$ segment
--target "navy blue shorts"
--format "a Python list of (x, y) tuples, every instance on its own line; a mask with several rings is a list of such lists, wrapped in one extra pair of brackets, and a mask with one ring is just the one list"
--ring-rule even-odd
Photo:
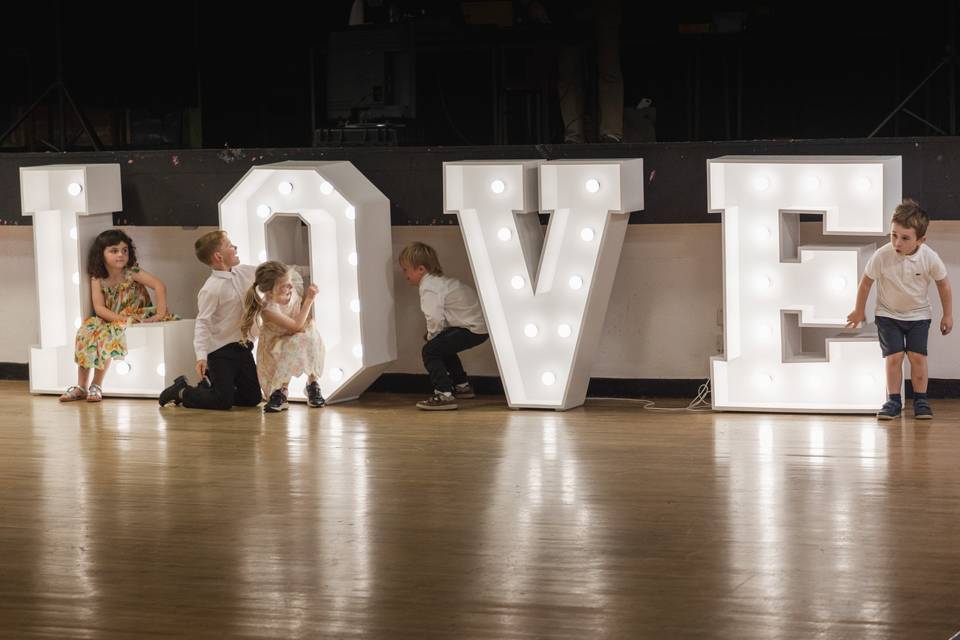
[(882, 316), (876, 316), (876, 323), (878, 330), (880, 346), (884, 357), (906, 351), (923, 355), (927, 355), (927, 348), (928, 336), (931, 320), (902, 321)]

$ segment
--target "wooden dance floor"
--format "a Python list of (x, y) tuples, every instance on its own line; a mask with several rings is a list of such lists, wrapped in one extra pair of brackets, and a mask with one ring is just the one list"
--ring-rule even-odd
[(372, 394), (360, 402), (317, 410), (295, 404), (287, 414), (264, 416), (258, 409), (216, 413), (157, 407), (155, 401), (109, 399), (101, 404), (59, 404), (54, 397), (30, 397), (23, 382), (0, 382), (0, 638), (376, 638), (393, 639), (786, 638), (898, 638), (947, 640), (960, 630), (960, 401), (933, 401), (936, 419), (922, 424), (909, 417), (886, 424), (866, 416), (653, 413), (628, 402), (594, 401), (569, 413), (509, 411), (501, 397), (464, 401), (459, 412), (425, 413), (413, 409), (417, 397)]

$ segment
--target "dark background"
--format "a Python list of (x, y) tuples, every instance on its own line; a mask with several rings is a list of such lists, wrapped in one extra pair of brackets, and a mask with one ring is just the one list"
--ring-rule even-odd
[[(555, 45), (570, 27), (529, 25), (521, 2), (399, 2), (367, 0), (366, 16), (379, 23), (347, 29), (352, 2), (279, 3), (235, 6), (174, 0), (162, 3), (73, 3), (37, 2), (3, 7), (4, 37), (1, 46), (0, 132), (7, 129), (55, 79), (58, 23), (62, 31), (63, 82), (108, 149), (263, 147), (309, 147), (315, 143), (314, 130), (362, 120), (398, 125), (390, 142), (403, 145), (550, 144), (563, 140), (556, 97)], [(626, 108), (646, 97), (656, 106), (656, 138), (660, 141), (790, 139), (866, 137), (938, 65), (956, 35), (957, 10), (953, 1), (901, 3), (885, 8), (875, 3), (810, 2), (652, 3), (626, 1), (622, 7), (621, 54)], [(389, 60), (414, 81), (396, 100), (413, 105), (405, 118), (380, 117), (363, 109), (374, 98), (358, 95), (352, 119), (328, 113), (327, 97), (349, 91), (342, 80), (382, 59), (382, 42), (402, 42), (399, 63), (393, 50)], [(0, 147), (4, 151), (61, 150), (56, 98), (52, 95)], [(909, 102), (910, 111), (950, 134), (950, 90), (957, 68), (946, 65)], [(903, 112), (878, 133), (887, 136), (939, 135), (938, 130)], [(93, 148), (67, 103), (65, 140), (70, 150)], [(331, 59), (341, 73), (330, 74)], [(373, 93), (392, 88), (370, 86)], [(344, 42), (356, 47), (344, 54)]]

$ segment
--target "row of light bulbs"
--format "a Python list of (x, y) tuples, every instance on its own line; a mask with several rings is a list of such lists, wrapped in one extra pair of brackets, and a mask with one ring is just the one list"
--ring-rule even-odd
[[(125, 376), (129, 374), (132, 370), (132, 366), (128, 361), (120, 360), (115, 363), (114, 367), (114, 371), (120, 375)], [(157, 366), (155, 370), (157, 375), (164, 377), (165, 375), (165, 364), (161, 362)]]
[[(557, 381), (556, 374), (551, 371), (546, 371), (541, 374), (540, 381), (545, 386), (553, 386)], [(540, 332), (539, 326), (534, 323), (527, 323), (524, 327), (524, 334), (529, 338), (536, 338)], [(595, 230), (589, 227), (583, 227), (580, 232), (581, 239), (585, 242), (592, 242), (596, 236)], [(490, 188), (493, 193), (498, 195), (504, 193), (506, 186), (503, 180), (495, 179), (490, 184)], [(562, 338), (569, 338), (572, 334), (572, 327), (568, 324), (559, 324), (556, 328), (557, 335)], [(578, 275), (572, 275), (568, 281), (568, 286), (574, 290), (580, 290), (584, 284), (583, 278)], [(588, 193), (597, 193), (600, 189), (600, 184), (598, 180), (591, 178), (585, 182), (584, 187)], [(498, 239), (504, 242), (510, 241), (514, 235), (508, 227), (501, 227), (497, 232)], [(517, 290), (523, 289), (527, 282), (521, 275), (516, 275), (511, 278), (510, 285)]]
[[(278, 190), (281, 195), (290, 195), (294, 190), (294, 186), (292, 182), (285, 181), (278, 184)], [(320, 190), (323, 195), (331, 195), (334, 191), (334, 186), (325, 180), (320, 184)]]
[[(506, 185), (504, 181), (500, 179), (495, 179), (490, 184), (490, 190), (495, 194), (499, 195), (504, 193), (506, 189)], [(584, 184), (584, 189), (590, 193), (597, 193), (600, 189), (600, 182), (594, 178), (590, 178)]]

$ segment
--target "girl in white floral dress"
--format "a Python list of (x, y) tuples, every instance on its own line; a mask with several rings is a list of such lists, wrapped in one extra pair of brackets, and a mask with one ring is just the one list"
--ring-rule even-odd
[(246, 295), (244, 316), (241, 325), (241, 333), (245, 341), (249, 341), (255, 322), (260, 325), (257, 353), (257, 370), (262, 390), (270, 393), (264, 412), (278, 412), (288, 409), (287, 391), (290, 378), (306, 374), (308, 378), (306, 390), (309, 407), (319, 407), (324, 405), (318, 379), (323, 370), (324, 347), (313, 321), (312, 307), (318, 290), (314, 284), (309, 286), (302, 299), (294, 280), (302, 287), (302, 281), (297, 273), (282, 263), (269, 260), (257, 267), (254, 284)]

